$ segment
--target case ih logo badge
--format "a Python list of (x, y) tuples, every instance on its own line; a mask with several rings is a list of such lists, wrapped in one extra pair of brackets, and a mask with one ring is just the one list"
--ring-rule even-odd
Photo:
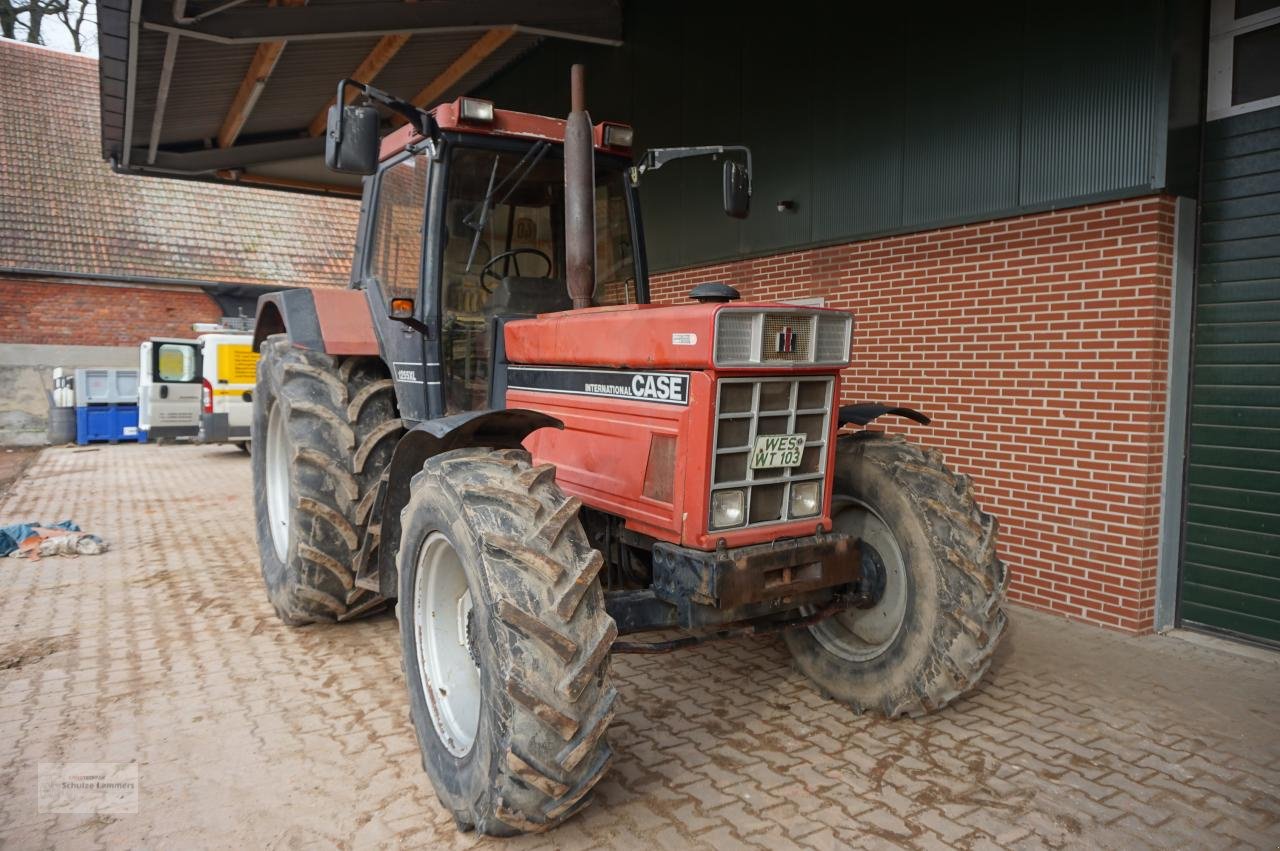
[(778, 333), (776, 337), (776, 353), (787, 354), (794, 353), (795, 349), (795, 336), (791, 326), (784, 326)]

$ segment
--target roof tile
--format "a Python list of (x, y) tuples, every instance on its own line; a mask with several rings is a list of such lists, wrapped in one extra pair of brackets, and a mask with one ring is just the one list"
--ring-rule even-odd
[(359, 207), (358, 201), (243, 187), (219, 186), (190, 181), (115, 174), (100, 155), (97, 60), (0, 38), (0, 67), (5, 68), (6, 97), (0, 100), (0, 268), (30, 268), (62, 272), (189, 279), (219, 282), (300, 286), (344, 286), (348, 281)]

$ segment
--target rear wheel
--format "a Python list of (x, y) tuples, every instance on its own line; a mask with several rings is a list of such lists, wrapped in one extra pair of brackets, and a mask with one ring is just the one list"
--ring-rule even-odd
[(995, 648), (1007, 625), (1003, 607), (1009, 575), (996, 555), (996, 520), (978, 508), (968, 478), (949, 472), (936, 452), (915, 447), (902, 439), (865, 432), (841, 438), (836, 454), (833, 523), (837, 529), (860, 538), (864, 567), (884, 579), (879, 598), (870, 609), (852, 609), (811, 626), (786, 632), (786, 641), (797, 667), (827, 694), (859, 711), (887, 717), (919, 715), (945, 705), (976, 685), (989, 666)]
[(376, 610), (385, 602), (376, 593), (354, 586), (354, 563), (362, 541), (377, 484), (402, 429), (394, 404), (393, 383), (378, 360), (369, 358), (338, 358), (292, 347), (284, 335), (272, 335), (261, 346), (252, 427), (252, 443), (260, 450), (251, 453), (257, 534), (264, 584), (279, 618), (292, 625), (349, 619)]
[(541, 831), (564, 821), (586, 805), (589, 793), (606, 772), (612, 753), (603, 735), (613, 717), (617, 693), (608, 679), (609, 651), (618, 630), (606, 610), (597, 575), (603, 559), (590, 545), (578, 519), (579, 502), (558, 490), (551, 465), (532, 466), (526, 451), (468, 448), (432, 457), (413, 479), (398, 558), (400, 628), (411, 715), (427, 771), (439, 798), (462, 828), (499, 836)]

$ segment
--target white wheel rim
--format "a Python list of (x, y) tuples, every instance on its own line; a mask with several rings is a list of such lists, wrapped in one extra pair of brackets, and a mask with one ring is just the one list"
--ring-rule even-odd
[(897, 637), (905, 620), (907, 597), (905, 562), (897, 539), (882, 518), (864, 503), (854, 502), (832, 519), (835, 529), (861, 539), (865, 551), (863, 558), (879, 558), (885, 573), (884, 594), (874, 607), (866, 609), (850, 609), (809, 627), (811, 633), (826, 650), (843, 659), (855, 662), (867, 662), (883, 654)]
[(273, 545), (277, 556), (283, 563), (287, 558), (289, 543), (289, 515), (290, 489), (287, 439), (284, 416), (281, 412), (281, 404), (272, 405), (269, 416), (264, 460), (267, 510)]
[(470, 752), (478, 730), (481, 704), (480, 672), (472, 652), (471, 638), (476, 627), (472, 621), (472, 597), (460, 558), (451, 543), (440, 532), (431, 532), (418, 555), (413, 604), (418, 671), (433, 723), (440, 739), (451, 754), (460, 758)]

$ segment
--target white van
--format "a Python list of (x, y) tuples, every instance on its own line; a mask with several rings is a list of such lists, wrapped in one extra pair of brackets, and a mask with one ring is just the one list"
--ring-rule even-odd
[(198, 441), (204, 443), (234, 443), (248, 451), (258, 355), (252, 348), (252, 333), (216, 332), (203, 334), (198, 337), (202, 367), (201, 408), (199, 422)]
[(155, 338), (141, 343), (138, 376), (139, 429), (146, 440), (193, 438), (199, 433), (202, 373), (199, 340)]

